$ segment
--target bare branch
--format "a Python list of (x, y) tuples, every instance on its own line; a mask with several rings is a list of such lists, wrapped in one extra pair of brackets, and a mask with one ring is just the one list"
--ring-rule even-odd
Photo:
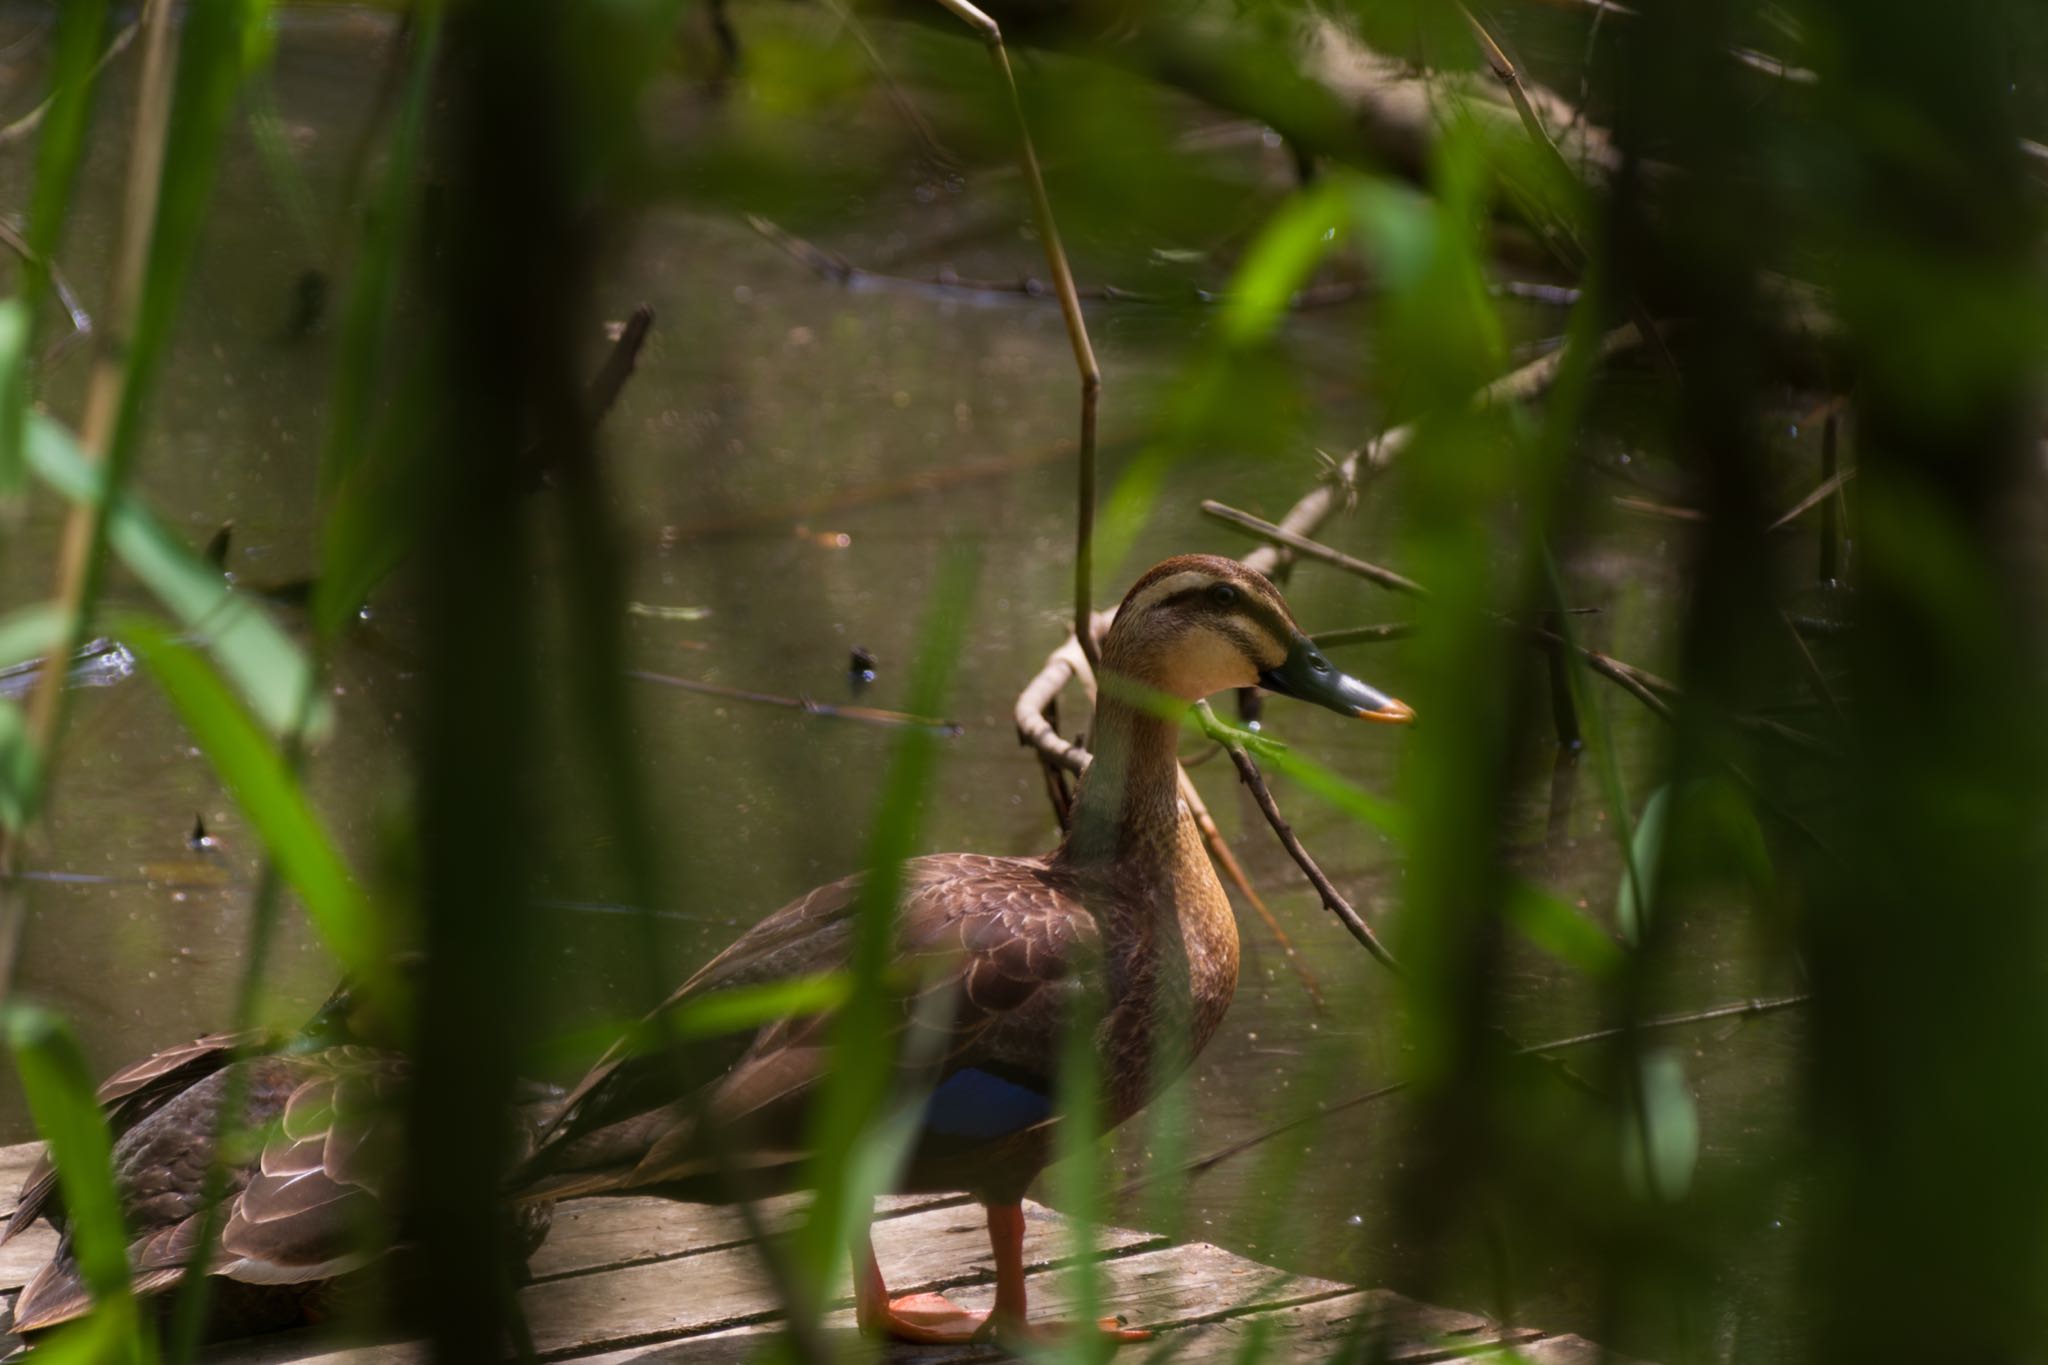
[[(1241, 744), (1224, 738), (1222, 743), (1236, 765), (1241, 779), (1250, 788), (1258, 806), (1284, 847), (1314, 886), (1324, 905), (1373, 956), (1391, 971), (1402, 974), (1398, 962), (1372, 929), (1335, 887), (1304, 847), (1278, 808), (1256, 765)], [(1206, 702), (1197, 702), (1195, 708), (1213, 723), (1214, 718)], [(1220, 735), (1227, 733), (1219, 724), (1213, 724), (1213, 732)]]

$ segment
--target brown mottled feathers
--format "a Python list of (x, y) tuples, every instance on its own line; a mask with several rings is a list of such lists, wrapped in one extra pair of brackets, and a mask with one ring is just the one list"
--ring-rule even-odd
[[(906, 1053), (920, 1054), (933, 1074), (972, 1064), (1040, 1073), (1054, 1052), (1062, 1001), (1078, 971), (1099, 949), (1098, 924), (1044, 860), (947, 853), (904, 864), (895, 961), (913, 974), (899, 1026)], [(707, 1174), (709, 1158), (693, 1120), (701, 1106), (745, 1135), (726, 1157), (751, 1170), (793, 1166), (803, 1158), (803, 1105), (828, 1060), (829, 1037), (818, 1016), (782, 1020), (718, 1048), (628, 1056), (616, 1047), (572, 1092), (516, 1186), (526, 1198), (657, 1187)], [(851, 958), (860, 876), (819, 887), (764, 919), (683, 985), (662, 1008), (714, 991), (844, 969)], [(683, 1101), (674, 1082), (679, 1064), (695, 1079), (695, 1094)]]
[[(157, 1053), (114, 1073), (103, 1082), (96, 1095), (115, 1139), (201, 1079), (225, 1066), (237, 1048), (248, 1050), (274, 1046), (277, 1040), (260, 1031), (208, 1035)], [(57, 1198), (57, 1176), (46, 1154), (38, 1159), (20, 1189), (14, 1209), (0, 1235), (0, 1244), (12, 1239), (43, 1216), (61, 1232), (63, 1228), (61, 1203)]]
[[(332, 1278), (367, 1261), (361, 1233), (388, 1195), (386, 1150), (406, 1066), (396, 1055), (358, 1046), (335, 1046), (302, 1055), (258, 1056), (206, 1073), (120, 1132), (112, 1152), (116, 1186), (132, 1237), (129, 1254), (138, 1293), (166, 1288), (181, 1278), (204, 1227), (204, 1188), (220, 1112), (230, 1081), (241, 1087), (242, 1126), (264, 1136), (254, 1159), (227, 1167), (227, 1217), (207, 1262), (211, 1273), (258, 1284), (287, 1284)], [(15, 1330), (44, 1329), (86, 1311), (90, 1301), (66, 1234), (52, 1260), (30, 1281), (15, 1304)], [(117, 1076), (116, 1081), (142, 1073), (148, 1062)]]

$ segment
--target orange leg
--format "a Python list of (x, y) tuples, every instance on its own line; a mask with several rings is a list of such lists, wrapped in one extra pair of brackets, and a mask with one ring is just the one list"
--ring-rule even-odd
[[(987, 1220), (996, 1269), (996, 1299), (985, 1332), (999, 1339), (1050, 1341), (1074, 1331), (1073, 1325), (1053, 1323), (1034, 1325), (1028, 1322), (1026, 1277), (1023, 1252), (1025, 1220), (1020, 1202), (987, 1205)], [(1094, 1328), (1111, 1341), (1119, 1344), (1151, 1340), (1152, 1332), (1123, 1327), (1115, 1317), (1098, 1319)]]
[[(854, 1250), (856, 1316), (862, 1330), (874, 1335), (923, 1344), (958, 1344), (993, 1338), (1000, 1340), (1053, 1340), (1073, 1330), (1064, 1324), (1028, 1324), (1023, 1249), (1024, 1218), (1020, 1203), (987, 1206), (987, 1219), (996, 1269), (996, 1297), (992, 1311), (966, 1310), (933, 1292), (891, 1298), (867, 1233)], [(1114, 1318), (1103, 1318), (1096, 1324), (1097, 1330), (1116, 1343), (1150, 1340), (1149, 1331), (1122, 1328)]]
[(964, 1309), (938, 1294), (927, 1293), (891, 1298), (874, 1252), (871, 1236), (864, 1230), (853, 1252), (856, 1316), (861, 1329), (871, 1335), (920, 1344), (964, 1344), (978, 1339), (989, 1314)]

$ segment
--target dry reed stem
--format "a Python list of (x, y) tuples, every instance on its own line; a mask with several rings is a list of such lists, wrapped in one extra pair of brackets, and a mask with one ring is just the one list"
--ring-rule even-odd
[(1096, 498), (1096, 436), (1101, 376), (1072, 275), (1062, 244), (1012, 69), (998, 23), (968, 0), (937, 0), (981, 36), (1006, 91), (1019, 136), (1022, 162), (1037, 228), (1045, 250), (1081, 384), (1073, 629), (1091, 669), (1099, 663), (1091, 631), (1093, 544)]
[[(145, 52), (137, 99), (132, 146), (111, 301), (106, 324), (94, 334), (96, 353), (80, 430), (80, 448), (86, 459), (97, 464), (104, 460), (127, 384), (127, 334), (140, 300), (155, 223), (171, 97), (175, 29), (168, 0), (150, 0), (138, 21), (145, 35)], [(105, 540), (112, 490), (105, 497), (71, 505), (62, 533), (54, 593), (65, 627), (47, 655), (39, 684), (30, 695), (26, 719), (27, 746), (40, 767), (38, 805), (47, 803), (64, 695), (67, 661), (85, 635), (86, 614), (97, 577), (93, 569)], [(11, 998), (23, 909), (19, 887), (14, 880), (19, 840), (0, 837), (0, 1002)]]

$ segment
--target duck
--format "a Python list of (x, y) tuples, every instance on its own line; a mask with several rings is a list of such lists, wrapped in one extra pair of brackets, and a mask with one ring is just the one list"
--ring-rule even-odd
[[(1274, 583), (1232, 559), (1182, 554), (1152, 567), (1126, 593), (1102, 641), (1092, 750), (1062, 842), (1042, 857), (941, 853), (906, 860), (898, 884), (891, 973), (916, 983), (890, 1047), (930, 1061), (915, 1079), (925, 1096), (895, 1191), (969, 1193), (984, 1206), (996, 1274), (993, 1307), (970, 1311), (937, 1294), (892, 1295), (864, 1228), (851, 1245), (856, 1321), (866, 1333), (923, 1344), (1042, 1341), (1076, 1329), (1029, 1320), (1023, 1253), (1023, 1194), (1054, 1154), (1058, 1063), (1066, 1020), (1092, 1000), (1105, 1131), (1127, 1120), (1191, 1064), (1215, 1034), (1236, 989), (1240, 946), (1231, 908), (1177, 784), (1180, 719), (1197, 700), (1252, 685), (1363, 720), (1408, 723), (1410, 707), (1334, 667), (1296, 623)], [(656, 1044), (665, 1016), (716, 993), (849, 969), (864, 878), (858, 874), (811, 890), (760, 921), (690, 978), (573, 1086), (515, 1181), (516, 1199), (648, 1194), (695, 1202), (729, 1202), (802, 1187), (810, 1109), (832, 1060), (831, 1012), (778, 1019), (708, 1050), (701, 1041)], [(1115, 1342), (1145, 1340), (1150, 1333), (1107, 1319), (1086, 1326)]]
[[(403, 1239), (366, 1236), (392, 1227), (398, 1208), (397, 1149), (410, 1063), (402, 1053), (365, 1041), (387, 1033), (368, 995), (345, 978), (301, 1028), (224, 1031), (167, 1047), (110, 1075), (96, 1093), (112, 1139), (112, 1173), (129, 1244), (132, 1290), (143, 1299), (158, 1299), (184, 1281), (200, 1236), (212, 1233), (206, 1272), (215, 1279), (204, 1333), (210, 1339), (247, 1335), (322, 1320), (373, 1289), (368, 1271)], [(46, 1154), (28, 1173), (0, 1237), (3, 1244), (44, 1219), (60, 1234), (51, 1258), (34, 1273), (15, 1302), (11, 1330), (30, 1339), (90, 1311), (93, 1298), (73, 1246), (55, 1170)], [(223, 1169), (219, 1210), (208, 1209), (207, 1189), (222, 1109), (232, 1091), (239, 1094), (241, 1131), (261, 1137)], [(510, 1239), (522, 1259), (537, 1248), (551, 1221), (550, 1203), (521, 1205)], [(526, 1091), (523, 1130), (529, 1142), (559, 1090)]]

